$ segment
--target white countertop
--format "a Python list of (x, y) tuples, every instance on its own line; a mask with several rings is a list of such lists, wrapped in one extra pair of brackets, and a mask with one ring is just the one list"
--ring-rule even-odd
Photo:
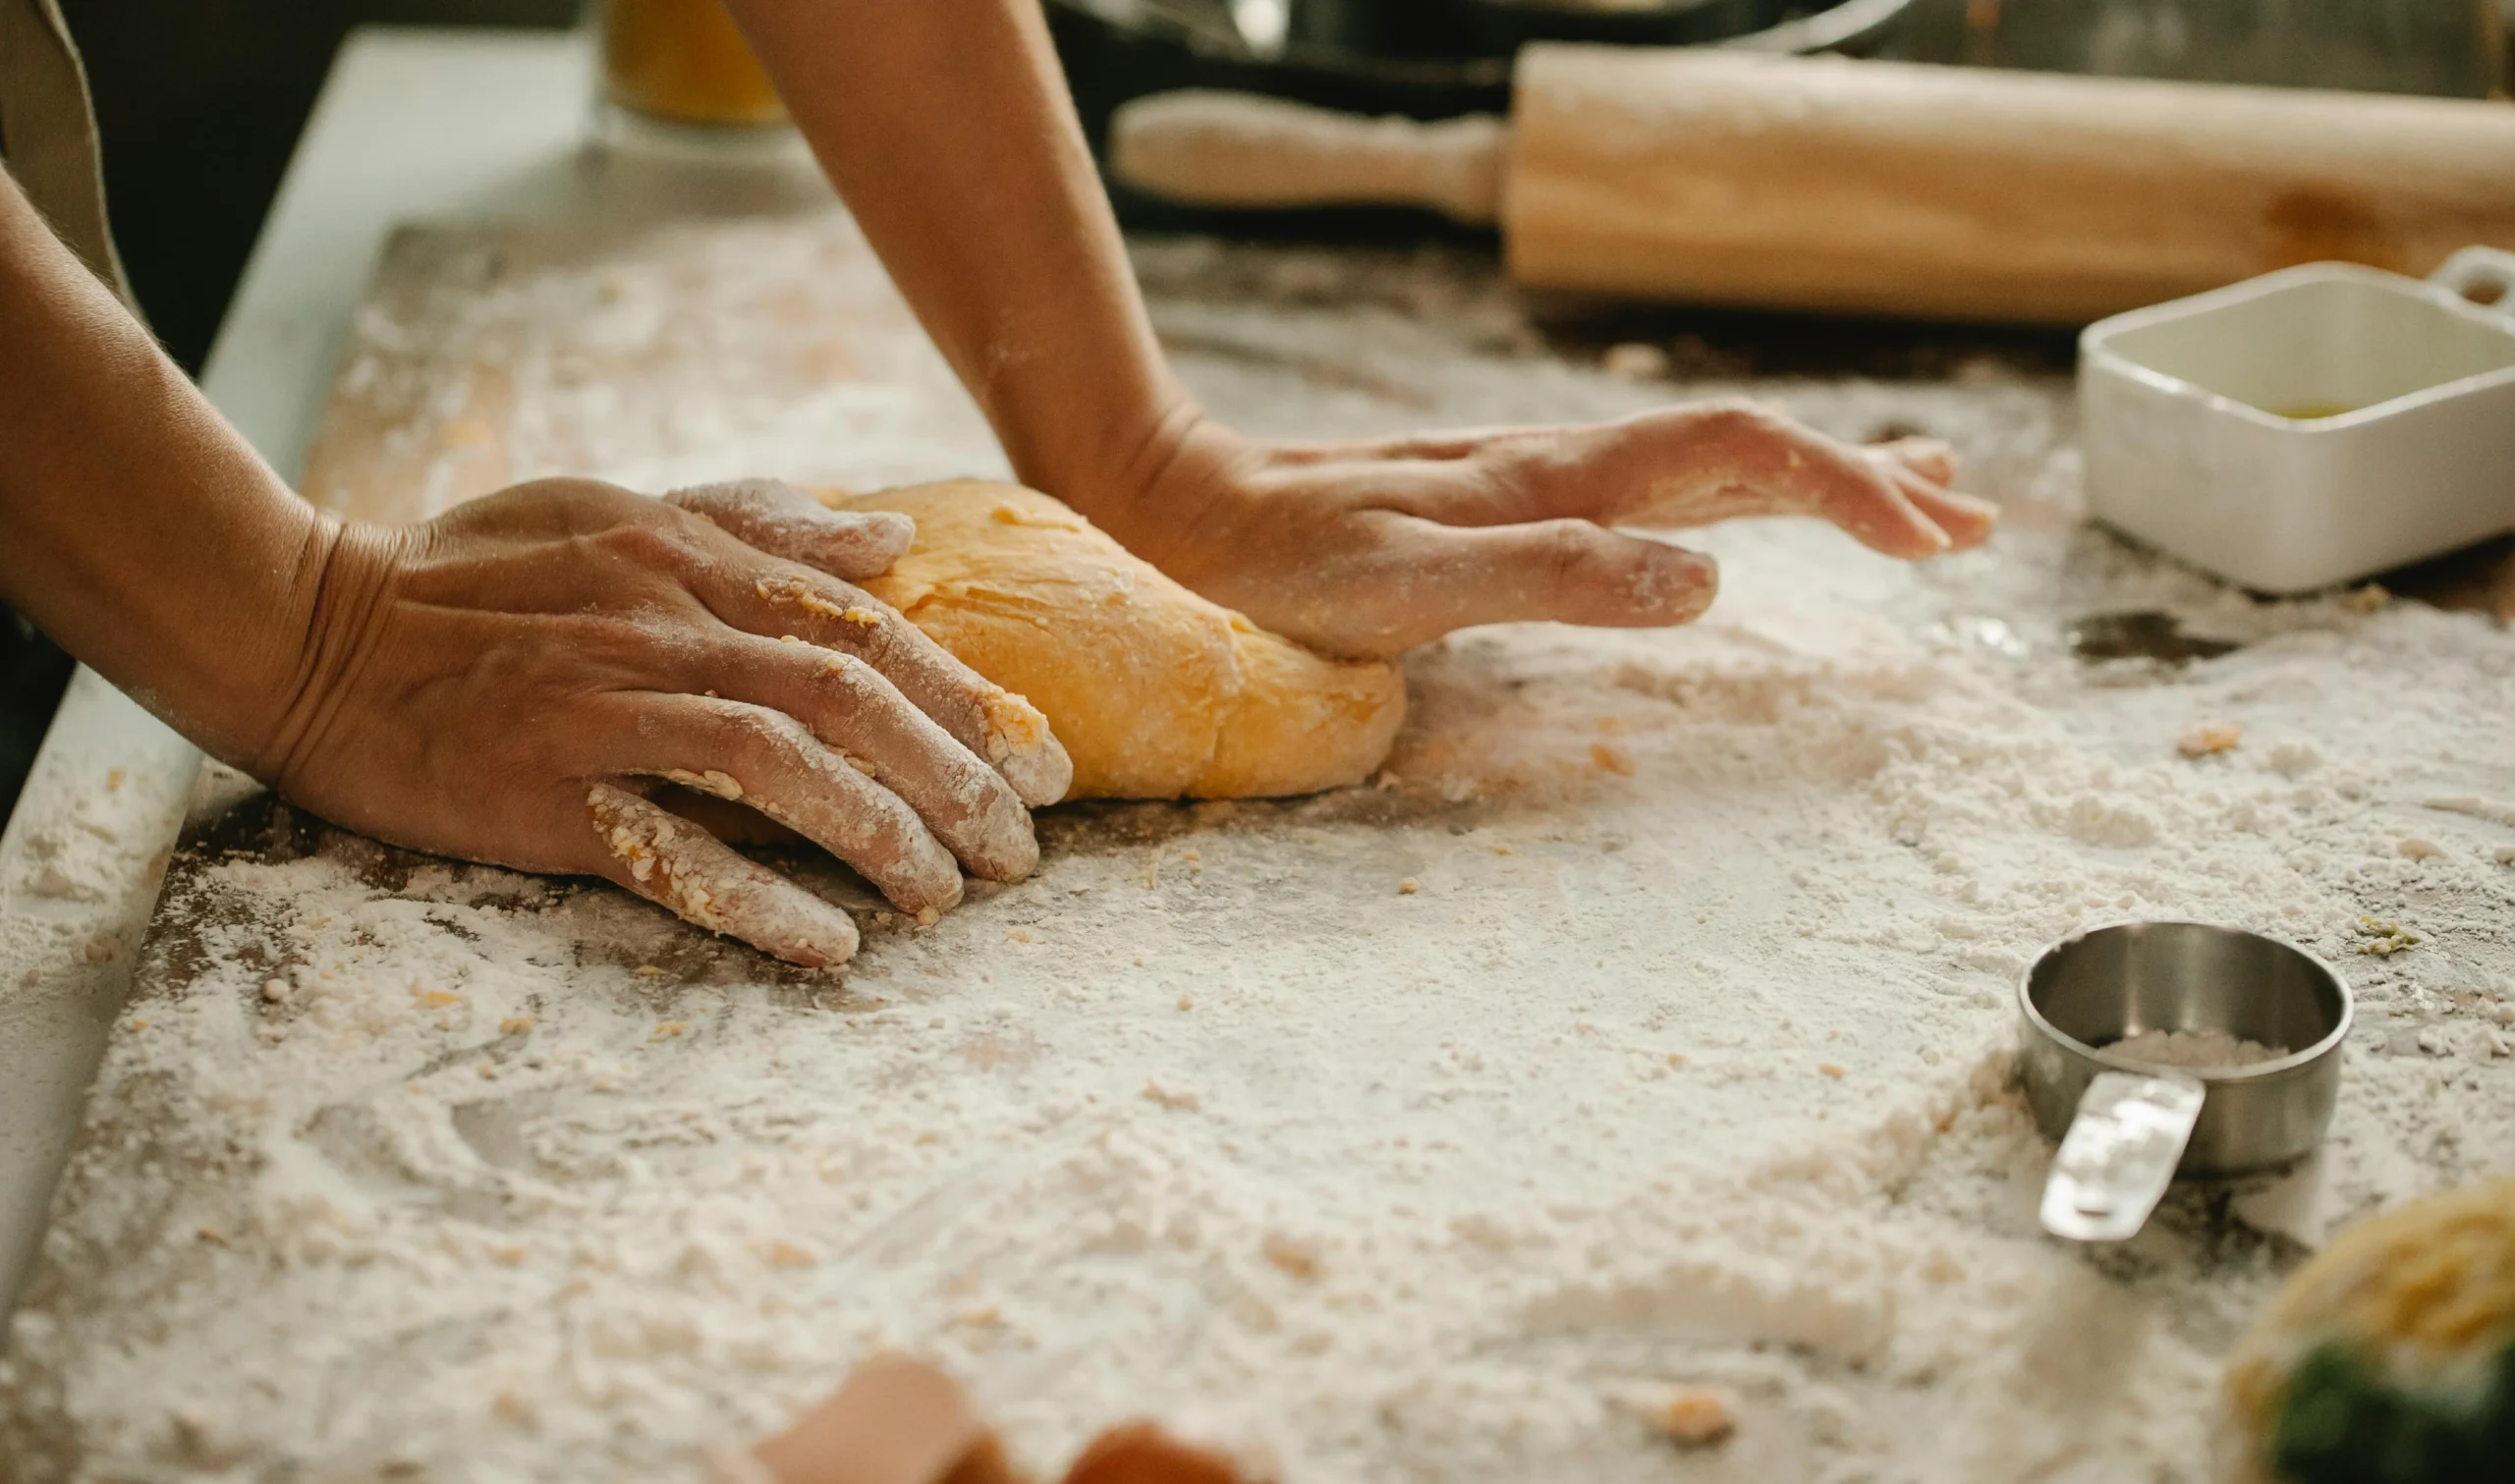
[[(1933, 379), (1628, 380), (1541, 331), (1487, 256), (1188, 238), (1133, 244), (1149, 313), (1187, 383), (1224, 421), (1269, 437), (1386, 437), (1424, 426), (1610, 418), (1714, 391), (1763, 397), (1838, 437), (1919, 427), (1948, 436), (2013, 519), (1988, 550), (1912, 569), (1810, 522), (1741, 522), (1688, 535), (1724, 563), (1721, 607), (1676, 632), (1497, 628), (1410, 659), (1413, 715), (1379, 788), (1271, 803), (1094, 806), (1044, 815), (1043, 868), (922, 928), (874, 921), (841, 984), (806, 983), (627, 896), (416, 860), (335, 832), (184, 861), (103, 1062), (0, 1394), (0, 1454), (114, 1477), (688, 1478), (699, 1448), (781, 1426), (866, 1352), (903, 1347), (951, 1365), (1026, 1458), (1061, 1458), (1103, 1423), (1147, 1414), (1269, 1446), (1306, 1481), (1919, 1477), (1957, 1483), (2175, 1476), (2207, 1453), (2217, 1365), (2293, 1259), (2228, 1220), (2218, 1191), (2179, 1191), (2127, 1259), (2089, 1261), (2033, 1222), (2049, 1148), (2009, 1088), (2016, 980), (2041, 944), (2123, 913), (2199, 916), (2293, 936), (2344, 964), (2362, 1002), (2322, 1177), (2268, 1227), (2309, 1243), (2340, 1218), (2466, 1179), (2515, 1146), (2515, 994), (2503, 738), (2515, 640), (2483, 619), (2409, 602), (2259, 603), (2079, 527), (2069, 382), (1982, 364)], [(286, 467), (301, 456), (342, 332), (527, 366), (669, 302), (761, 303), (778, 273), (826, 275), (827, 198), (805, 175), (699, 173), (585, 152), (584, 58), (568, 41), (367, 37), (347, 56), (222, 345), (212, 388)], [(686, 418), (623, 414), (624, 388), (517, 403), (513, 467), (639, 474), (855, 457), (810, 405), (746, 390), (756, 338), (724, 335)], [(581, 259), (491, 259), (516, 293), (459, 324), (351, 303), (396, 218), (610, 219), (819, 202), (805, 218), (618, 236)], [(172, 825), (120, 819), (95, 747), (66, 731), (50, 816), (18, 843), (44, 910), (69, 912), (95, 826), (154, 849)], [(2076, 658), (2073, 631), (2102, 613), (2157, 613), (2240, 647), (2182, 668)], [(1721, 1386), (1740, 1406), (1732, 1444), (1681, 1459), (1633, 1416), (1681, 1386)], [(66, 1138), (103, 1017), (60, 1041)], [(757, 272), (602, 275), (695, 250)], [(2204, 722), (2242, 728), (2239, 747), (2193, 758), (2178, 741)], [(2375, 922), (2416, 932), (2411, 953), (2370, 949)], [(866, 357), (854, 388), (898, 389), (890, 362)]]

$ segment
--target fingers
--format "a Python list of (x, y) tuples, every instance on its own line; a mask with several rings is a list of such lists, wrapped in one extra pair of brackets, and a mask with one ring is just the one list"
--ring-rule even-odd
[(1494, 527), (1449, 527), (1397, 516), (1403, 525), (1371, 565), (1380, 570), (1364, 585), (1387, 605), (1375, 652), (1397, 652), (1460, 628), (1488, 623), (1545, 620), (1595, 627), (1663, 627), (1691, 622), (1706, 609), (1718, 592), (1717, 565), (1707, 556), (1658, 541), (1611, 530), (1590, 522), (1569, 519)]
[(1375, 504), (1452, 525), (1505, 525), (1565, 517), (1639, 527), (1688, 527), (1744, 516), (1801, 514), (1824, 517), (1877, 550), (1910, 559), (1980, 545), (1996, 522), (1996, 508), (1949, 490), (1957, 463), (1953, 449), (1937, 439), (1914, 438), (1864, 449), (1827, 437), (1774, 411), (1726, 400), (1666, 409), (1612, 423), (1543, 430), (1502, 429), (1392, 444), (1382, 448)]
[(639, 730), (614, 767), (618, 773), (662, 778), (692, 790), (746, 804), (811, 841), (858, 871), (901, 910), (921, 914), (945, 910), (960, 901), (963, 879), (953, 856), (901, 797), (874, 782), (846, 755), (827, 747), (794, 717), (753, 704), (678, 695), (646, 696)]
[(1906, 560), (1919, 560), (1952, 551), (1955, 542), (1917, 503), (1916, 494), (1930, 486), (1893, 462), (1857, 449), (1823, 448), (1805, 456), (1788, 477), (1769, 489), (1752, 486), (1741, 493), (1766, 500), (1772, 514), (1803, 513), (1819, 515), (1872, 549)]
[(934, 720), (946, 733), (997, 770), (1024, 803), (1035, 806), (1057, 801), (1072, 783), (1072, 763), (1042, 715), (1026, 700), (981, 678), (887, 605), (853, 586), (799, 566), (782, 565), (767, 571), (725, 572), (700, 580), (700, 596), (722, 621), (738, 629), (774, 637), (792, 634), (823, 648), (852, 656), (875, 669), (918, 710)]
[[(1987, 535), (1990, 509), (1946, 490), (1929, 475), (1953, 472), (1951, 452), (1926, 443), (1863, 448), (1839, 442), (1767, 409), (1744, 403), (1717, 403), (1649, 414), (1616, 426), (1614, 439), (1591, 455), (1592, 482), (1616, 492), (1599, 502), (1596, 488), (1582, 488), (1571, 496), (1607, 523), (1643, 526), (1691, 526), (1738, 517), (1799, 514), (1821, 516), (1875, 550), (1909, 560), (1937, 555)], [(1515, 471), (1523, 479), (1563, 479), (1556, 466), (1524, 460)], [(1959, 530), (1944, 529), (1931, 512), (1948, 513)]]
[(1925, 436), (1911, 436), (1872, 445), (1872, 452), (1888, 457), (1931, 484), (1942, 486), (1950, 485), (1957, 476), (1959, 462), (1953, 446), (1940, 439)]
[(1881, 463), (1906, 498), (1949, 538), (1951, 549), (1964, 550), (1978, 546), (1993, 532), (1998, 517), (1997, 506), (1949, 488), (1959, 473), (1959, 460), (1952, 446), (1939, 439), (1918, 435), (1871, 446), (1865, 451), (1873, 462)]
[(737, 853), (696, 826), (614, 785), (594, 784), (587, 797), (587, 817), (604, 852), (605, 876), (699, 926), (743, 940), (782, 960), (814, 968), (836, 965), (854, 955), (860, 935), (846, 913), (772, 871)]
[(742, 635), (704, 667), (727, 696), (795, 717), (883, 788), (900, 797), (973, 875), (999, 881), (1019, 880), (1036, 866), (1038, 853), (1028, 811), (1008, 781), (910, 702), (887, 679), (862, 659), (812, 646)]
[(859, 579), (886, 572), (911, 549), (915, 526), (908, 516), (889, 512), (842, 512), (830, 510), (779, 480), (746, 479), (685, 488), (668, 493), (663, 500), (710, 522), (747, 544), (773, 555), (818, 569), (843, 579)]
[(1992, 534), (1999, 517), (1996, 505), (1945, 488), (1938, 483), (1905, 474), (1898, 481), (1902, 492), (1921, 513), (1934, 522), (1948, 538), (1952, 550), (1967, 550), (1980, 545)]

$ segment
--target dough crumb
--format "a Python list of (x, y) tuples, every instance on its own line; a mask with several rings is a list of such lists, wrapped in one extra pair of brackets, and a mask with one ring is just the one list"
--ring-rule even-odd
[(2339, 599), (2342, 606), (2357, 613), (2370, 614), (2380, 612), (2389, 605), (2392, 595), (2382, 584), (2372, 582), (2348, 592)]
[(1420, 884), (1416, 878), (1409, 877), (1402, 879), (1398, 886), (1398, 894), (1404, 896), (1410, 896), (1418, 894), (1420, 890)]
[(665, 1021), (657, 1024), (651, 1033), (650, 1041), (662, 1041), (680, 1038), (689, 1030), (686, 1022), (674, 1021)]
[(1671, 364), (1669, 356), (1660, 347), (1647, 343), (1627, 342), (1612, 346), (1602, 357), (1601, 367), (1606, 374), (1627, 380), (1646, 381), (1661, 379), (1667, 375)]
[(1729, 1440), (1736, 1432), (1737, 1422), (1729, 1395), (1720, 1389), (1705, 1387), (1681, 1389), (1646, 1411), (1646, 1421), (1665, 1439), (1683, 1449), (1712, 1448)]
[(1192, 994), (1183, 992), (1177, 999), (1177, 1009), (1183, 1012), (1192, 1010), (1196, 1002)]
[(1635, 771), (1635, 766), (1631, 755), (1623, 749), (1604, 742), (1593, 742), (1590, 748), (1590, 754), (1594, 765), (1600, 770), (1620, 776), (1631, 777)]
[(780, 1237), (766, 1242), (763, 1254), (772, 1269), (799, 1270), (816, 1267), (819, 1261), (817, 1254), (809, 1247)]
[(1846, 1075), (1846, 1071), (1841, 1065), (1830, 1063), (1819, 1064), (1818, 1070), (1822, 1074), (1831, 1079), (1840, 1080)]
[(2319, 753), (2309, 743), (2297, 741), (2280, 742), (2271, 748), (2267, 756), (2267, 765), (2271, 770), (2291, 779), (2300, 778), (2315, 769), (2320, 762)]
[(2186, 731), (2177, 743), (2180, 751), (2186, 758), (2198, 758), (2226, 752), (2238, 747), (2244, 730), (2237, 724), (2220, 721), (2210, 721), (2198, 724)]
[(2397, 851), (2403, 857), (2414, 860), (2440, 857), (2446, 852), (2433, 842), (2418, 837), (2407, 837), (2398, 842)]
[(532, 1029), (533, 1021), (530, 1016), (507, 1017), (500, 1021), (499, 1030), (503, 1035), (517, 1035), (527, 1033)]
[(268, 980), (261, 986), (260, 998), (267, 1003), (277, 1005), (287, 1003), (291, 994), (291, 988), (286, 980), (274, 977)]
[(1163, 1107), (1179, 1111), (1197, 1111), (1201, 1106), (1201, 1099), (1192, 1091), (1166, 1089), (1155, 1082), (1147, 1081), (1141, 1095), (1146, 1100)]
[(2358, 945), (2356, 951), (2363, 956), (2388, 957), (2423, 942), (2421, 936), (2394, 921), (2362, 916), (2357, 926), (2360, 935), (2369, 940)]
[(1279, 1232), (1269, 1231), (1261, 1240), (1261, 1252), (1269, 1264), (1292, 1277), (1306, 1281), (1313, 1280), (1318, 1276), (1320, 1265), (1319, 1251), (1315, 1243)]

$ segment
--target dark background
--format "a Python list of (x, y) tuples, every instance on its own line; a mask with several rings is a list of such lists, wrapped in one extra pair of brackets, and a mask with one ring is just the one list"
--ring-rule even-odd
[(583, 0), (61, 0), (85, 61), (101, 133), (112, 223), (134, 290), (159, 338), (184, 368), (196, 374), (339, 43), (353, 27), (368, 24), (571, 26)]

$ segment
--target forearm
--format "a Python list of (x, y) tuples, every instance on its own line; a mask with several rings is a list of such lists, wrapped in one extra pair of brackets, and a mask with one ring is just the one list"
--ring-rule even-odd
[(5, 172), (0, 172), (0, 598), (211, 752), (248, 762), (262, 745), (299, 664), (313, 591), (334, 527), (297, 498), (223, 420), (114, 298), (60, 245)]
[(1194, 411), (1157, 347), (1034, 0), (733, 0), (733, 6), (819, 158), (916, 312), (990, 420), (1021, 478), (1088, 509)]

